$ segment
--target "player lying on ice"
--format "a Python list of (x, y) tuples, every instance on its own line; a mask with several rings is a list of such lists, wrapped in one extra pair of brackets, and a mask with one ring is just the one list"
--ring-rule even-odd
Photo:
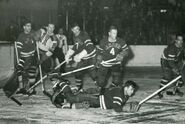
[(59, 108), (64, 108), (66, 107), (65, 104), (67, 104), (63, 101), (66, 101), (71, 105), (67, 107), (72, 109), (75, 105), (76, 107), (76, 108), (80, 106), (83, 108), (93, 107), (94, 108), (101, 107), (101, 109), (113, 109), (117, 112), (121, 112), (125, 110), (124, 107), (125, 105), (129, 105), (130, 112), (131, 110), (132, 112), (132, 108), (138, 104), (135, 102), (134, 102), (127, 104), (126, 103), (130, 97), (132, 97), (138, 89), (139, 88), (137, 84), (133, 81), (130, 80), (125, 82), (126, 83), (122, 86), (116, 87), (111, 87), (107, 89), (106, 90), (103, 95), (96, 96), (91, 93), (97, 93), (97, 88), (93, 89), (90, 89), (83, 92), (79, 92), (76, 94), (74, 93), (70, 87), (68, 82), (65, 80), (57, 78), (54, 78), (55, 84), (53, 87), (53, 91), (54, 91), (53, 95), (51, 96), (51, 100), (54, 105)]

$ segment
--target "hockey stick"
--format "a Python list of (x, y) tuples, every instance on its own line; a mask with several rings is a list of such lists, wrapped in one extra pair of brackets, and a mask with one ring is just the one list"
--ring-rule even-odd
[(68, 72), (64, 73), (63, 73), (59, 76), (64, 76), (77, 72), (91, 68), (95, 66), (96, 65), (92, 65), (88, 66), (78, 69)]
[[(19, 59), (17, 46), (17, 42), (16, 41), (14, 42), (15, 52), (17, 63), (18, 65), (19, 63)], [(19, 87), (20, 89), (23, 88), (23, 82), (19, 82)]]
[(136, 108), (136, 111), (138, 111), (143, 103), (144, 103), (156, 95), (160, 92), (174, 83), (179, 80), (182, 76), (180, 75), (174, 79), (167, 84), (165, 85), (161, 88), (156, 91), (141, 101), (139, 103)]
[[(41, 79), (35, 83), (32, 87), (29, 88), (31, 89), (28, 89), (28, 93), (29, 92), (34, 88), (38, 86), (41, 82)], [(53, 72), (65, 63), (67, 62), (65, 61), (62, 62), (57, 66), (49, 73), (52, 73)], [(48, 76), (48, 74), (47, 74), (41, 78), (43, 79), (43, 80), (47, 78)]]
[(20, 106), (22, 106), (22, 103), (17, 100), (17, 99), (12, 96), (12, 97), (9, 98)]
[[(84, 70), (94, 67), (96, 65), (91, 65), (89, 66), (83, 67), (79, 69), (78, 69), (68, 72), (61, 74), (61, 76), (65, 76), (69, 74), (70, 74)], [(106, 61), (102, 61), (101, 64), (104, 63), (113, 62), (111, 61), (116, 61), (116, 58), (112, 59)]]
[[(40, 78), (42, 85), (42, 91), (46, 90), (45, 89), (44, 83), (43, 80), (42, 71), (41, 64), (39, 64), (39, 66)], [(36, 47), (38, 60), (40, 61), (40, 54), (38, 44), (38, 42), (36, 42)]]
[[(96, 65), (89, 65), (91, 66), (87, 66), (80, 69), (75, 70), (61, 74), (60, 76), (64, 76), (69, 74), (81, 71), (87, 69), (94, 67)], [(38, 86), (41, 82), (41, 80), (37, 81), (29, 90), (28, 88), (28, 92), (29, 92), (34, 88)], [(56, 73), (52, 74), (52, 72), (55, 72), (53, 71), (43, 77), (43, 80), (47, 78), (49, 74), (50, 75), (55, 75), (59, 73)], [(116, 61), (116, 58), (112, 59), (106, 61), (102, 61), (102, 63), (107, 62), (105, 63), (109, 62)], [(54, 68), (56, 69), (53, 70), (55, 70), (65, 63), (67, 62), (65, 61), (64, 60), (61, 64)], [(70, 60), (72, 60), (71, 58)]]
[(18, 64), (19, 63), (18, 54), (17, 45), (16, 40), (14, 44), (16, 57), (17, 63)]

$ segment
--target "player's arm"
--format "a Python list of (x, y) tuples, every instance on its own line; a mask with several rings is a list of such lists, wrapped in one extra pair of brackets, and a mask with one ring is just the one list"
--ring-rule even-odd
[(129, 50), (128, 46), (125, 42), (126, 41), (121, 41), (124, 42), (121, 49), (121, 50), (116, 57), (117, 61), (123, 61), (123, 59), (127, 57), (129, 52)]
[(74, 56), (74, 57), (75, 62), (80, 62), (82, 58), (93, 55), (93, 53), (94, 55), (96, 51), (96, 47), (95, 49), (93, 42), (92, 44), (90, 37), (89, 39), (89, 36), (85, 36), (84, 40), (85, 39), (83, 46), (84, 44), (84, 49), (78, 54)]
[(122, 109), (123, 107), (122, 108), (123, 103), (123, 99), (122, 98), (118, 96), (114, 96), (113, 99), (113, 107), (114, 111), (118, 112), (122, 112), (124, 110)]
[(16, 43), (17, 48), (16, 48), (18, 53), (17, 57), (18, 55), (18, 59), (20, 59), (20, 55), (23, 45), (23, 43), (21, 39), (21, 35), (19, 35), (17, 40)]
[(169, 52), (165, 54), (164, 52), (164, 54), (166, 57), (168, 61), (169, 66), (171, 67), (173, 72), (178, 75), (179, 75), (179, 71), (178, 67), (176, 63), (176, 55), (174, 49), (171, 49), (167, 51), (163, 51), (165, 52)]
[(64, 54), (66, 54), (69, 48), (67, 43), (67, 39), (65, 35), (64, 38), (63, 50)]

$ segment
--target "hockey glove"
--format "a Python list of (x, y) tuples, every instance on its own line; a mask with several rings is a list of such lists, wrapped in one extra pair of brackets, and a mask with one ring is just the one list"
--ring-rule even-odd
[(50, 57), (46, 55), (48, 54), (43, 54), (45, 55), (41, 56), (40, 60), (38, 60), (37, 64), (40, 65), (46, 60)]
[(117, 61), (123, 61), (124, 58), (128, 56), (128, 51), (121, 51), (116, 57)]
[(130, 102), (130, 105), (129, 112), (136, 112), (137, 110), (137, 108), (139, 104), (138, 102)]
[(123, 59), (123, 55), (122, 54), (118, 54), (116, 57), (117, 62), (118, 61), (122, 61)]
[(67, 63), (69, 63), (70, 59), (70, 57), (76, 52), (74, 50), (70, 49), (69, 49), (66, 54), (65, 57), (66, 64)]
[(79, 62), (80, 62), (82, 58), (83, 58), (87, 55), (87, 51), (84, 49), (85, 50), (81, 50), (83, 51), (78, 54), (74, 56), (74, 61), (78, 63)]
[(94, 66), (99, 67), (103, 59), (102, 55), (97, 55), (96, 61), (96, 65)]
[(172, 68), (173, 73), (177, 74), (175, 75), (180, 75), (180, 73), (178, 69), (174, 68), (173, 70)]

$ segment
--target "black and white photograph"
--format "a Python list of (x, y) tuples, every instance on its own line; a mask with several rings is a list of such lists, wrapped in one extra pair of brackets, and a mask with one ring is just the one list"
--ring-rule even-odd
[(185, 0), (0, 0), (0, 124), (136, 124), (185, 124), (185, 22)]

